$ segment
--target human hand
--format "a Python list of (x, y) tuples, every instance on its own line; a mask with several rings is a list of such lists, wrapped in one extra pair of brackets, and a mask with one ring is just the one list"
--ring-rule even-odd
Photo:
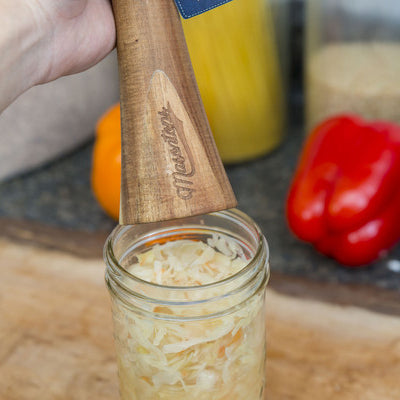
[(115, 44), (116, 33), (110, 0), (0, 0), (0, 75), (0, 112), (17, 97), (27, 89), (37, 84), (49, 82), (62, 76), (82, 71), (97, 63), (111, 51)]
[(115, 44), (115, 28), (111, 5), (109, 0), (33, 0), (30, 7), (38, 26), (43, 26), (48, 36), (44, 53), (46, 69), (43, 73), (43, 82), (51, 81), (61, 76), (82, 71), (97, 63), (111, 51)]

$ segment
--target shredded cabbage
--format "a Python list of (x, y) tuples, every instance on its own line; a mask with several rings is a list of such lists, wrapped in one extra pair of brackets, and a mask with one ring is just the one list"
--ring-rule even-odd
[[(190, 321), (156, 319), (130, 310), (116, 300), (113, 305), (115, 332), (118, 359), (121, 396), (122, 400), (256, 400), (262, 399), (265, 374), (265, 342), (264, 299), (262, 290), (227, 315)], [(196, 286), (219, 281), (241, 270), (247, 263), (241, 249), (232, 241), (215, 235), (207, 244), (198, 241), (180, 240), (160, 245), (156, 245), (144, 253), (138, 255), (138, 262), (129, 268), (129, 272), (146, 281), (171, 286)], [(157, 313), (157, 305), (153, 305), (153, 311)], [(171, 308), (171, 313), (178, 312)]]
[[(227, 241), (215, 236), (206, 244), (200, 241), (182, 240), (168, 242), (162, 245), (156, 245), (150, 250), (137, 256), (139, 261), (137, 264), (132, 265), (129, 269), (130, 273), (146, 281), (169, 286), (198, 286), (219, 281), (232, 275), (239, 271), (246, 265), (247, 261), (239, 255), (232, 241)], [(216, 247), (217, 252), (211, 245)]]

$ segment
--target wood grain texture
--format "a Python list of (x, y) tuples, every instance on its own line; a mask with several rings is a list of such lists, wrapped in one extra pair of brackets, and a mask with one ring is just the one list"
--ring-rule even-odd
[(118, 398), (110, 309), (103, 279), (103, 266), (100, 260), (90, 260), (82, 261), (78, 258), (47, 250), (0, 241), (0, 262), (2, 274), (0, 282), (0, 400), (85, 400), (90, 399), (109, 400)]
[(267, 383), (269, 400), (306, 400), (313, 399), (336, 400), (388, 400), (400, 399), (400, 319), (386, 316), (352, 307), (330, 305), (310, 300), (301, 300), (269, 292), (268, 299), (268, 330), (267, 337), (269, 341)]
[[(2, 273), (0, 283), (0, 400), (85, 400), (89, 399), (118, 400), (116, 363), (114, 353), (110, 304), (103, 280), (104, 266), (101, 259), (85, 259), (62, 252), (13, 243), (0, 238), (0, 264)], [(400, 396), (400, 318), (377, 313), (350, 306), (337, 305), (283, 295), (269, 288), (267, 296), (267, 330), (268, 352), (267, 375), (267, 400), (305, 400), (313, 399), (336, 400), (398, 400)]]
[(99, 231), (95, 232), (83, 231), (52, 226), (31, 220), (19, 220), (1, 217), (0, 220), (0, 237), (21, 244), (25, 244), (50, 250), (56, 250), (83, 258), (94, 258), (98, 259), (102, 257), (104, 243), (111, 231)]
[(167, 220), (235, 207), (236, 201), (214, 142), (197, 86), (177, 9), (173, 0), (112, 0), (117, 28), (117, 43), (119, 64), (122, 132), (122, 163), (120, 224), (128, 224)]

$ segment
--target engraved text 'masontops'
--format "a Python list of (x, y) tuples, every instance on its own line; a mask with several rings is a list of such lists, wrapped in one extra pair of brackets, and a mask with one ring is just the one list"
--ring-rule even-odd
[(189, 147), (184, 136), (183, 125), (182, 121), (177, 118), (171, 108), (170, 103), (168, 103), (167, 107), (163, 107), (158, 113), (161, 117), (162, 130), (161, 135), (163, 139), (168, 146), (170, 156), (173, 163), (174, 164), (173, 181), (178, 197), (184, 200), (191, 199), (195, 189), (192, 187), (193, 183), (189, 178), (193, 177), (195, 173), (194, 161)]

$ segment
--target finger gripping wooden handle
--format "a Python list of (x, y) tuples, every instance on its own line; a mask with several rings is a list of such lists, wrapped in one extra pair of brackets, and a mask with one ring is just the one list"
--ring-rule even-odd
[(128, 224), (161, 221), (220, 210), (236, 206), (236, 201), (215, 145), (197, 87), (178, 12), (173, 0), (112, 0), (117, 29), (117, 42), (119, 66), (122, 134), (122, 163), (120, 224)]

